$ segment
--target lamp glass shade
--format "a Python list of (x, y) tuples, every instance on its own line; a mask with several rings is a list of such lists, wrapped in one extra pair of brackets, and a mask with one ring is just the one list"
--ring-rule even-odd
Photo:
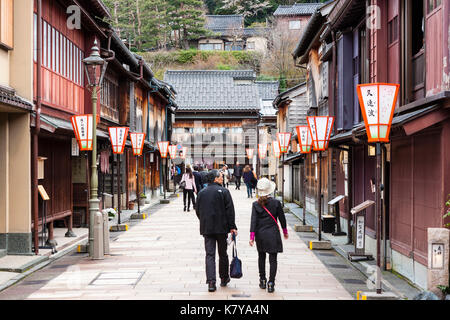
[(247, 157), (250, 161), (253, 157), (254, 151), (254, 149), (250, 148), (249, 148), (246, 149)]
[(281, 153), (286, 153), (288, 150), (291, 137), (291, 133), (285, 132), (281, 132), (283, 133), (277, 133), (277, 139), (279, 143)]
[(115, 154), (122, 154), (124, 150), (127, 136), (129, 129), (128, 127), (109, 127), (109, 134), (112, 147), (114, 155)]
[(80, 150), (83, 151), (92, 150), (93, 146), (93, 125), (92, 114), (86, 114), (82, 115), (71, 116), (71, 120), (72, 125)]
[(365, 124), (368, 138), (368, 142), (389, 142), (389, 135), (394, 111), (397, 99), (399, 88), (399, 84), (379, 83), (372, 83), (368, 84), (357, 84), (357, 92), (361, 109)]
[(82, 60), (84, 65), (86, 74), (88, 81), (89, 86), (101, 86), (106, 69), (107, 65), (107, 61), (101, 58), (99, 50), (97, 46), (97, 40), (95, 40), (94, 45), (91, 49), (91, 55)]
[(169, 155), (171, 159), (175, 159), (176, 158), (176, 154), (177, 146), (175, 145), (170, 145), (168, 148)]
[(278, 140), (276, 141), (272, 141), (272, 149), (273, 153), (276, 158), (279, 158), (281, 154), (280, 148)]
[(162, 141), (158, 142), (158, 148), (160, 152), (162, 158), (167, 158), (169, 145), (169, 141)]
[(258, 151), (260, 159), (264, 159), (266, 157), (267, 153), (267, 144), (258, 144)]
[(301, 153), (310, 153), (312, 150), (312, 144), (313, 144), (311, 132), (308, 126), (297, 126), (296, 128), (299, 145), (299, 149)]
[(315, 151), (323, 151), (327, 149), (333, 126), (334, 122), (334, 117), (328, 116), (308, 116), (307, 121), (310, 131), (312, 137), (313, 145)]
[(142, 152), (144, 144), (145, 137), (145, 133), (142, 133), (134, 132), (129, 134), (130, 136), (131, 143), (132, 145), (133, 153), (135, 156), (139, 156), (142, 155)]

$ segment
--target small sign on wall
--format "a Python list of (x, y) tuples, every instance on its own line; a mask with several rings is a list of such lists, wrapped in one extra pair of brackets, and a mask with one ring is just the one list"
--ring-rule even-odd
[(444, 267), (444, 244), (440, 243), (433, 243), (432, 246), (432, 250), (431, 255), (432, 253), (431, 268), (434, 269), (443, 269)]
[(71, 156), (79, 156), (79, 148), (78, 143), (76, 138), (72, 138), (71, 141)]

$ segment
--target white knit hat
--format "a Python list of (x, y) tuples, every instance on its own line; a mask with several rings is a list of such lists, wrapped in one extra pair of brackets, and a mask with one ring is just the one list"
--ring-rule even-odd
[(257, 185), (258, 195), (261, 196), (266, 196), (271, 194), (275, 191), (276, 185), (275, 183), (271, 181), (266, 178), (261, 178), (263, 179), (258, 180)]

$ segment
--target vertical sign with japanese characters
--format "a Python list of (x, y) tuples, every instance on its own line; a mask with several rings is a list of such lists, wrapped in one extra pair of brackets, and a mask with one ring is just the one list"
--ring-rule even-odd
[(357, 214), (356, 221), (356, 234), (355, 249), (355, 253), (358, 254), (364, 254), (365, 248), (364, 249), (365, 233), (365, 218), (364, 214)]
[(372, 138), (379, 138), (377, 125), (378, 123), (378, 85), (372, 85), (374, 86), (367, 85), (369, 86), (361, 86), (361, 95), (363, 102), (364, 108), (363, 112), (365, 112), (365, 117), (367, 120), (366, 122), (369, 126), (370, 134)]

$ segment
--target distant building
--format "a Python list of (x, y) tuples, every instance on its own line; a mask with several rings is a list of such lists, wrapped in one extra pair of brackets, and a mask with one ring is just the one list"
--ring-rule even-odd
[[(259, 87), (266, 83), (256, 81), (256, 73), (252, 70), (202, 70), (172, 71), (168, 70), (165, 74), (164, 80), (170, 82), (177, 92), (177, 100), (178, 108), (173, 127), (172, 144), (180, 144), (188, 148), (186, 163), (197, 164), (203, 164), (210, 168), (219, 168), (221, 164), (227, 164), (231, 169), (236, 160), (243, 164), (250, 164), (257, 168), (257, 147), (258, 141), (257, 132), (261, 108), (265, 100), (271, 98), (276, 95), (278, 82), (269, 82), (270, 92), (275, 92), (268, 97), (260, 95)], [(246, 148), (254, 149), (254, 159), (246, 159)]]
[(302, 34), (305, 27), (309, 19), (315, 11), (319, 6), (323, 5), (323, 3), (295, 3), (292, 5), (280, 5), (273, 14), (274, 18), (274, 22), (277, 27), (287, 31), (294, 36), (299, 36)]
[(219, 50), (232, 51), (255, 50), (265, 52), (267, 48), (267, 35), (270, 29), (268, 28), (244, 28), (244, 15), (207, 15), (205, 27), (209, 32), (207, 36), (194, 40), (190, 45), (202, 50)]

